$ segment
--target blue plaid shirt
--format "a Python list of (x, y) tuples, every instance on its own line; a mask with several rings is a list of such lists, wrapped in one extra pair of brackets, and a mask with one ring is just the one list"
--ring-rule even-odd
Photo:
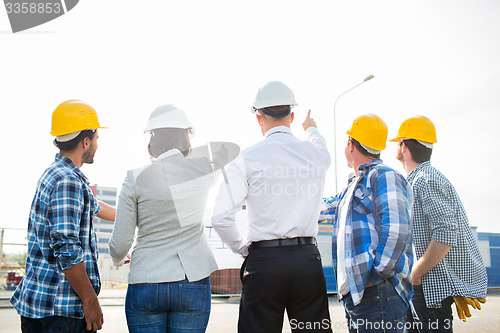
[[(338, 235), (339, 223), (337, 216), (337, 207), (345, 197), (347, 188), (333, 197), (324, 200), (320, 219), (328, 219), (333, 220), (333, 227), (332, 248), (334, 268), (337, 272), (337, 239), (343, 236), (345, 240), (345, 266), (348, 286), (355, 306), (360, 303), (368, 280), (375, 285), (386, 279), (390, 280), (398, 293), (407, 304), (412, 294), (412, 286), (410, 278), (410, 273), (412, 265), (412, 252), (411, 239), (412, 229), (410, 217), (411, 213), (412, 193), (411, 187), (402, 175), (396, 171), (382, 164), (382, 160), (377, 159), (359, 167), (359, 178), (350, 203), (348, 207), (345, 235)], [(349, 179), (349, 184), (353, 181), (354, 176)]]
[(450, 296), (458, 295), (476, 298), (485, 298), (487, 291), (487, 273), (479, 251), (478, 244), (472, 232), (462, 203), (455, 189), (445, 176), (436, 169), (428, 161), (422, 163), (408, 175), (408, 181), (412, 184), (414, 198), (413, 209), (413, 222), (414, 232), (413, 241), (417, 260), (423, 255), (432, 239), (452, 247), (446, 256), (432, 269), (422, 277), (422, 286), (427, 308), (440, 308), (442, 300)]
[(26, 264), (26, 273), (13, 295), (10, 301), (21, 316), (37, 319), (52, 316), (58, 316), (78, 318), (84, 318), (81, 300), (73, 289), (62, 271), (71, 268), (76, 264), (83, 261), (89, 278), (96, 292), (100, 292), (100, 282), (97, 262), (98, 256), (96, 238), (92, 223), (93, 216), (99, 213), (100, 208), (89, 187), (89, 182), (83, 173), (75, 166), (71, 160), (57, 153), (53, 163), (40, 178), (30, 211), (27, 236), (28, 242), (28, 250)]

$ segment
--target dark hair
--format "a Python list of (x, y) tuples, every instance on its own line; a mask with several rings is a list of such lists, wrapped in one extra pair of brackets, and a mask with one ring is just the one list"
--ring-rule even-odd
[(376, 154), (369, 153), (366, 149), (362, 147), (360, 143), (358, 141), (351, 137), (349, 137), (349, 139), (360, 153), (365, 156), (378, 159), (379, 157), (380, 159), (380, 153)]
[(283, 118), (287, 116), (291, 113), (291, 106), (289, 105), (278, 105), (280, 106), (275, 106), (263, 108), (261, 109), (263, 113), (273, 118)]
[(148, 147), (148, 151), (151, 156), (156, 158), (162, 154), (174, 148), (180, 150), (185, 157), (191, 152), (191, 146), (189, 137), (190, 129), (174, 128), (160, 128), (152, 130), (150, 141)]
[(93, 140), (96, 131), (94, 130), (82, 130), (80, 134), (78, 136), (71, 140), (66, 142), (60, 142), (55, 139), (54, 138), (53, 144), (62, 151), (71, 151), (75, 149), (80, 142), (86, 138)]
[(422, 163), (430, 160), (432, 153), (432, 149), (426, 147), (418, 142), (417, 140), (413, 139), (408, 139), (402, 141), (408, 148), (411, 154), (413, 160), (417, 163)]

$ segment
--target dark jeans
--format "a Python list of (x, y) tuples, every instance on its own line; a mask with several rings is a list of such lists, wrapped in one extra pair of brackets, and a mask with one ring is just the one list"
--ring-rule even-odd
[(454, 301), (452, 297), (448, 297), (441, 302), (442, 307), (437, 309), (431, 308), (427, 308), (426, 305), (423, 293), (422, 285), (414, 285), (414, 294), (410, 302), (410, 309), (408, 312), (408, 333), (425, 332), (452, 332), (453, 330), (452, 324), (453, 318), (452, 309), (451, 307)]
[(396, 291), (393, 284), (386, 280), (375, 286), (366, 288), (362, 300), (358, 305), (354, 306), (350, 293), (343, 297), (343, 301), (349, 330), (350, 333), (359, 332), (404, 332), (408, 306), (399, 295)]
[(209, 278), (208, 277), (199, 281), (189, 282), (186, 280), (174, 282), (156, 283), (130, 284), (128, 287), (125, 304), (126, 315), (129, 332), (134, 333), (184, 332), (197, 333), (205, 332), (209, 319), (211, 307), (211, 291)]
[(85, 319), (70, 318), (68, 317), (53, 316), (39, 319), (34, 319), (23, 317), (21, 315), (21, 329), (23, 333), (78, 333), (87, 332)]
[(275, 333), (282, 332), (284, 313), (286, 308), (292, 332), (332, 332), (328, 306), (328, 300), (324, 275), (318, 248), (314, 245), (288, 246), (264, 248), (251, 248), (248, 256), (242, 266), (241, 273), (243, 287), (240, 304), (238, 327), (238, 333)]

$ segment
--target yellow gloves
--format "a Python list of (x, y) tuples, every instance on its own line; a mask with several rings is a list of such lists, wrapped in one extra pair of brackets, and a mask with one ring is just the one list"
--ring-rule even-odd
[(465, 322), (466, 321), (466, 317), (468, 318), (472, 317), (469, 309), (469, 305), (470, 305), (475, 309), (481, 310), (481, 306), (480, 303), (485, 303), (487, 299), (481, 298), (472, 298), (461, 296), (453, 296), (455, 302), (457, 313), (459, 318)]

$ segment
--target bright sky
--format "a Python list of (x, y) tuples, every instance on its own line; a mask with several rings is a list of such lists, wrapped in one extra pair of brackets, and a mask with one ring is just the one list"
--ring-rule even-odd
[[(297, 136), (304, 138), (301, 123), (309, 107), (328, 143), (333, 158), (333, 105), (337, 96), (360, 82), (369, 74), (375, 77), (339, 99), (337, 106), (339, 188), (345, 186), (348, 172), (343, 154), (346, 138), (345, 132), (357, 115), (370, 112), (380, 115), (389, 126), (389, 137), (394, 137), (401, 122), (412, 115), (423, 114), (435, 122), (438, 138), (432, 161), (453, 183), (461, 196), (471, 223), (482, 231), (500, 232), (499, 218), (492, 208), (497, 205), (495, 194), (500, 185), (497, 175), (499, 160), (496, 150), (500, 137), (500, 2), (495, 0), (343, 1), (174, 1), (84, 0), (65, 16), (24, 32), (12, 34), (5, 10), (0, 6), (0, 107), (3, 127), (0, 136), (2, 147), (0, 208), (2, 212), (0, 227), (26, 227), (30, 205), (38, 179), (57, 151), (49, 134), (52, 110), (62, 101), (75, 98), (85, 100), (97, 110), (101, 124), (110, 128), (101, 131), (95, 163), (81, 168), (93, 184), (120, 187), (127, 170), (148, 164), (147, 137), (143, 132), (148, 115), (159, 105), (173, 103), (184, 109), (196, 127), (198, 144), (208, 140), (231, 141), (245, 148), (262, 139), (256, 120), (249, 110), (258, 87), (271, 80), (281, 80), (292, 88), (299, 103), (292, 129)], [(395, 159), (396, 144), (390, 143), (382, 156), (385, 162), (401, 171), (402, 167)], [(334, 169), (332, 165), (326, 182), (325, 196), (334, 195)]]

